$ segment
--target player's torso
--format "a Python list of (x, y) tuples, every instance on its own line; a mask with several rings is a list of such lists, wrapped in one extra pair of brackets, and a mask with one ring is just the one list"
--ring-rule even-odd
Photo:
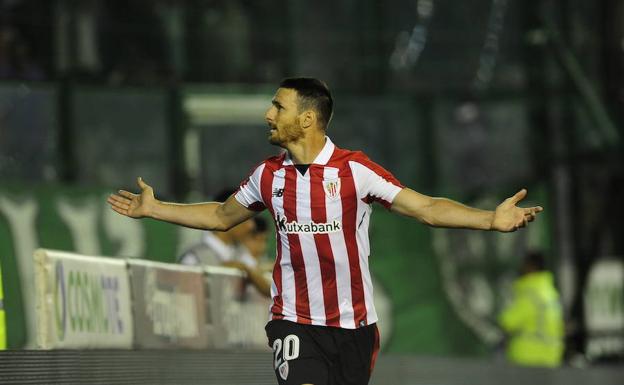
[[(335, 148), (328, 140), (324, 149), (304, 173), (300, 172), (286, 155), (270, 158), (261, 164), (241, 187), (239, 200), (252, 209), (268, 209), (274, 219), (276, 228), (276, 263), (273, 270), (272, 294), (273, 300), (271, 311), (273, 319), (285, 319), (295, 322), (349, 328), (355, 328), (376, 322), (377, 318), (372, 298), (372, 283), (368, 266), (369, 245), (368, 230), (371, 210), (369, 198), (371, 182), (382, 183), (373, 181), (372, 171), (363, 169), (363, 164), (370, 164), (364, 154)], [(254, 196), (254, 191), (258, 191), (260, 196)]]
[(274, 171), (271, 189), (271, 204), (269, 208), (274, 218), (278, 237), (291, 250), (293, 242), (301, 244), (303, 253), (315, 253), (319, 259), (330, 258), (336, 263), (347, 262), (345, 240), (356, 238), (357, 224), (358, 199), (355, 182), (348, 164), (320, 165), (312, 164), (303, 175), (293, 166), (285, 166)]

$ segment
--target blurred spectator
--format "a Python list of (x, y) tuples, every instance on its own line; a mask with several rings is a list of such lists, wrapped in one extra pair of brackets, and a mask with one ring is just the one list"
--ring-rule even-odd
[(507, 357), (510, 362), (524, 366), (558, 367), (561, 363), (564, 347), (564, 326), (562, 310), (558, 293), (553, 282), (553, 275), (545, 269), (545, 263), (543, 255), (537, 251), (527, 254), (523, 262), (520, 277), (513, 283), (513, 298), (511, 303), (499, 316), (499, 324), (509, 336), (506, 352)]
[(267, 247), (268, 227), (266, 220), (261, 217), (257, 216), (253, 218), (254, 226), (253, 230), (245, 237), (243, 238), (241, 242), (258, 264), (262, 258), (266, 256)]
[[(259, 260), (266, 254), (267, 228), (266, 220), (259, 218), (252, 218), (227, 231), (221, 232), (216, 232), (207, 231), (203, 233), (201, 242), (182, 254), (177, 260), (182, 264), (196, 266), (224, 266), (238, 268), (246, 273), (250, 283), (264, 296), (270, 297), (270, 282), (260, 268)], [(224, 190), (215, 197), (216, 202), (223, 202), (234, 193), (234, 190)]]
[[(224, 263), (245, 258), (252, 258), (241, 245), (240, 241), (249, 235), (254, 226), (253, 220), (248, 220), (234, 227), (227, 231), (220, 232), (205, 231), (202, 235), (201, 243), (191, 247), (178, 258), (179, 263), (187, 265), (199, 266), (208, 265), (220, 265)], [(227, 189), (220, 192), (215, 198), (215, 202), (225, 202), (234, 192), (234, 190)]]
[(260, 263), (261, 259), (266, 255), (268, 232), (268, 228), (266, 220), (259, 216), (253, 217), (254, 227), (251, 232), (240, 241), (245, 250), (243, 256), (240, 260), (235, 260), (226, 262), (222, 265), (240, 269), (246, 273), (250, 283), (262, 294), (267, 297), (270, 297), (270, 292), (271, 278), (266, 276), (271, 270), (263, 269)]

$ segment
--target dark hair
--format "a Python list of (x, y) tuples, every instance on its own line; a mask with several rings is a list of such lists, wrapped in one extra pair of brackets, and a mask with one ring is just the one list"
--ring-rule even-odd
[(323, 128), (327, 128), (331, 119), (333, 111), (333, 99), (327, 85), (320, 80), (313, 78), (300, 77), (296, 78), (289, 78), (282, 80), (279, 86), (281, 88), (293, 89), (297, 92), (299, 103), (299, 110), (313, 108), (318, 114), (318, 119)]

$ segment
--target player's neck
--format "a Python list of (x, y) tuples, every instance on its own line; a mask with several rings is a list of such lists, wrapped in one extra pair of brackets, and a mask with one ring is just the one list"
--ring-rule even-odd
[(311, 164), (316, 158), (322, 150), (325, 145), (326, 139), (323, 131), (319, 131), (310, 134), (295, 143), (291, 143), (286, 147), (294, 164)]

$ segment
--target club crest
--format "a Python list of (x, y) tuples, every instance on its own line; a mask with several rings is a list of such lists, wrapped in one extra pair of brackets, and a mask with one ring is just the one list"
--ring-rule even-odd
[(341, 184), (340, 179), (333, 179), (335, 180), (323, 181), (323, 183), (325, 192), (327, 197), (331, 199), (334, 199), (338, 197), (340, 192), (340, 188)]
[(280, 377), (284, 380), (286, 380), (288, 376), (289, 372), (289, 368), (288, 361), (284, 361), (278, 368), (278, 370)]

